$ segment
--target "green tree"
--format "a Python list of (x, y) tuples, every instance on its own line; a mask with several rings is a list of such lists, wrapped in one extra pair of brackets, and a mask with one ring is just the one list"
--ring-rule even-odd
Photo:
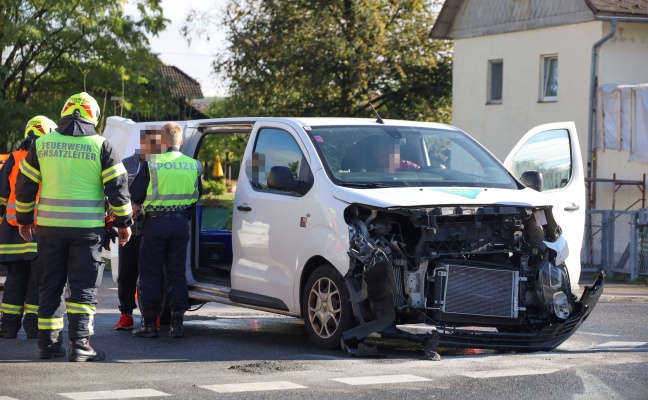
[[(3, 0), (0, 4), (0, 94), (0, 152), (10, 151), (21, 138), (27, 120), (40, 113), (56, 121), (64, 101), (71, 95), (85, 90), (97, 99), (104, 115), (121, 114), (126, 117), (134, 110), (143, 115), (161, 114), (174, 103), (160, 93), (164, 83), (158, 69), (159, 61), (150, 51), (147, 34), (155, 35), (163, 29), (168, 21), (163, 18), (159, 0), (133, 0), (138, 12), (137, 18), (126, 15), (121, 0)], [(121, 98), (118, 104), (111, 101), (111, 97)]]
[[(231, 116), (243, 115), (308, 116), (370, 116), (368, 105), (370, 100), (383, 118), (449, 121), (451, 88), (451, 48), (448, 42), (431, 40), (429, 34), (440, 2), (436, 0), (292, 0), (288, 1), (228, 0), (222, 23), (226, 29), (227, 53), (218, 56), (214, 64), (215, 72), (231, 80), (229, 102), (220, 104), (215, 110), (219, 114), (226, 112)], [(206, 34), (209, 20), (194, 12), (188, 16), (185, 31), (186, 36)]]

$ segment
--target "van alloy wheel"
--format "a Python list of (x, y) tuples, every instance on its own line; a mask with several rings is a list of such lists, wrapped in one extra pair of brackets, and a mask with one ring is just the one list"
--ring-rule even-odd
[(315, 329), (315, 333), (322, 338), (328, 338), (332, 336), (339, 326), (341, 313), (340, 296), (339, 290), (331, 280), (327, 278), (320, 278), (311, 289), (309, 296), (308, 305), (309, 319), (311, 324)]
[(304, 291), (302, 302), (302, 315), (305, 321), (307, 333), (314, 344), (321, 348), (332, 349), (339, 348), (342, 333), (350, 328), (354, 320), (347, 291), (344, 285), (343, 279), (337, 270), (330, 265), (325, 265), (316, 269), (309, 278)]

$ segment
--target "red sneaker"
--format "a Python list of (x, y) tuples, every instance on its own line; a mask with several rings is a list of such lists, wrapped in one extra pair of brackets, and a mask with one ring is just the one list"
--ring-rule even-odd
[(121, 316), (118, 322), (115, 326), (115, 330), (130, 330), (134, 328), (134, 321), (132, 316), (128, 314), (121, 314)]

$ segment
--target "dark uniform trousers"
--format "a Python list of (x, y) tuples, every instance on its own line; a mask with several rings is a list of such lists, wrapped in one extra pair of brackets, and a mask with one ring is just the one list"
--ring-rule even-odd
[[(17, 261), (6, 262), (7, 270), (7, 274), (2, 301), (9, 304), (20, 305), (29, 304), (34, 305), (38, 305), (39, 301), (38, 292), (38, 285), (36, 277), (36, 268), (32, 264), (32, 260), (19, 260)], [(5, 331), (17, 332), (23, 324), (26, 332), (31, 335), (36, 335), (38, 330), (36, 314), (25, 312), (24, 321), (21, 322), (23, 315), (15, 315), (7, 314), (3, 316), (2, 329)]]
[(163, 213), (152, 217), (147, 216), (144, 220), (142, 240), (140, 248), (139, 268), (140, 280), (140, 298), (143, 316), (146, 323), (155, 322), (162, 299), (161, 287), (165, 284), (169, 303), (171, 311), (184, 311), (189, 309), (187, 285), (185, 273), (186, 256), (189, 239), (188, 212), (184, 211)]
[[(101, 256), (101, 250), (104, 240), (105, 228), (64, 228), (42, 227), (39, 232), (37, 261), (39, 276), (39, 290), (40, 300), (38, 317), (39, 321), (44, 319), (63, 318), (65, 313), (65, 307), (61, 307), (60, 300), (67, 280), (69, 287), (70, 296), (65, 299), (68, 304), (68, 331), (70, 339), (75, 339), (87, 337), (93, 334), (93, 318), (94, 311), (89, 312), (77, 309), (73, 304), (90, 305), (93, 310), (97, 303), (97, 289), (101, 282), (104, 266), (104, 262)], [(39, 349), (44, 350), (50, 348), (53, 343), (60, 342), (60, 332), (40, 329), (39, 334)]]
[(138, 272), (139, 250), (142, 237), (138, 236), (132, 235), (126, 244), (118, 248), (119, 261), (118, 262), (118, 278), (117, 282), (118, 286), (119, 309), (121, 313), (131, 314), (136, 307), (135, 298), (136, 288), (139, 271)]

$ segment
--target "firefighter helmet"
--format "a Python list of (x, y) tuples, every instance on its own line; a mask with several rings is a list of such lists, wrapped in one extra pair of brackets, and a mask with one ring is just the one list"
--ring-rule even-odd
[(100, 114), (100, 110), (98, 104), (95, 99), (85, 92), (81, 92), (70, 97), (66, 102), (61, 112), (61, 117), (72, 116), (80, 117), (92, 123), (96, 126), (99, 120)]
[(26, 126), (25, 131), (25, 139), (29, 136), (38, 137), (42, 136), (53, 131), (57, 128), (57, 124), (53, 121), (46, 117), (41, 115), (38, 115), (29, 120)]

